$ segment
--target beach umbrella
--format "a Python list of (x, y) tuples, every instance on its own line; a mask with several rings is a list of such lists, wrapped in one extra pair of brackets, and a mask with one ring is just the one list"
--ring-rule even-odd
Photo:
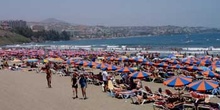
[(134, 58), (134, 61), (139, 62), (146, 62), (147, 60), (146, 59), (138, 58)]
[(69, 59), (73, 60), (83, 60), (83, 58), (81, 57), (74, 57)]
[(152, 62), (147, 61), (142, 63), (144, 65), (154, 65), (154, 63)]
[(201, 71), (202, 69), (196, 66), (189, 66), (185, 68), (188, 70), (197, 70)]
[(99, 63), (101, 64), (97, 64), (96, 67), (97, 68), (99, 69), (104, 68), (108, 66), (108, 64), (104, 63)]
[(191, 65), (195, 63), (194, 62), (198, 61), (194, 58), (186, 58), (188, 59), (183, 59), (182, 61), (183, 63)]
[(220, 68), (220, 65), (212, 65), (208, 67), (211, 71), (216, 71), (217, 68)]
[(207, 77), (218, 77), (220, 75), (212, 71), (205, 71), (201, 73), (203, 74), (201, 75), (203, 75)]
[(166, 57), (171, 58), (176, 58), (175, 54), (170, 54)]
[(213, 57), (211, 56), (205, 55), (207, 56), (202, 56), (199, 58), (203, 60), (204, 59), (209, 59), (209, 60)]
[(169, 66), (169, 68), (180, 69), (182, 69), (184, 67), (178, 64), (177, 65)]
[(128, 61), (128, 58), (124, 58), (120, 57), (121, 58), (115, 58), (116, 61)]
[(30, 63), (31, 62), (37, 62), (39, 60), (37, 59), (26, 59), (23, 61), (28, 62)]
[(178, 76), (174, 76), (170, 78), (169, 78), (162, 83), (170, 87), (179, 87), (184, 86), (192, 82), (192, 79), (190, 78), (179, 75)]
[(165, 67), (169, 66), (167, 63), (163, 62), (161, 63), (156, 63), (153, 65), (160, 67)]
[(83, 64), (83, 66), (87, 66), (92, 67), (97, 65), (97, 63), (95, 62), (90, 62)]
[(124, 67), (122, 68), (121, 68), (115, 71), (120, 72), (133, 72), (134, 70), (132, 68)]
[(112, 61), (115, 60), (115, 57), (111, 56), (112, 57), (107, 57), (107, 61), (108, 60)]
[(146, 78), (152, 74), (146, 72), (140, 71), (139, 72), (135, 72), (129, 75), (131, 78), (138, 79)]
[(192, 83), (188, 85), (188, 87), (195, 91), (204, 92), (208, 90), (211, 90), (218, 87), (219, 85), (219, 83), (215, 81), (211, 80), (197, 80), (199, 81), (192, 82)]
[(169, 63), (175, 64), (179, 64), (180, 62), (177, 60), (168, 60)]
[(163, 59), (158, 59), (162, 62), (167, 62), (172, 59), (168, 58), (161, 58)]
[(85, 61), (80, 61), (76, 62), (76, 65), (88, 65), (89, 62)]
[(69, 59), (65, 61), (64, 60), (63, 64), (68, 64), (69, 65), (74, 63), (74, 61), (72, 61)]
[(208, 71), (209, 70), (210, 71), (209, 67), (203, 66), (198, 67), (202, 69), (202, 71)]
[(201, 61), (197, 61), (196, 64), (199, 65), (205, 66), (206, 65), (210, 65), (211, 64), (211, 60), (199, 60)]
[(118, 69), (118, 67), (113, 65), (109, 65), (101, 69), (104, 70), (113, 71)]
[(213, 64), (211, 65), (220, 65), (220, 61), (215, 61), (211, 63)]
[(135, 61), (135, 58), (128, 58), (128, 61)]

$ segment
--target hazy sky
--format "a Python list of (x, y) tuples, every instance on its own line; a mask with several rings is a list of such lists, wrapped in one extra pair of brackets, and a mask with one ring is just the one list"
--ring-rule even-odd
[(108, 25), (112, 26), (127, 25), (144, 25), (151, 26), (166, 25), (189, 26), (197, 26), (216, 27), (220, 28), (220, 0), (0, 0), (0, 20), (11, 19), (21, 19), (29, 21), (39, 21), (43, 20), (47, 18), (55, 18), (66, 21), (72, 23), (78, 24), (95, 25)]

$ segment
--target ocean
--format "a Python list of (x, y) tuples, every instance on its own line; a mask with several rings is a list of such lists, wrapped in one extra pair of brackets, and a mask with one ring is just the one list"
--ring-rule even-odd
[(209, 47), (220, 48), (220, 33), (205, 33), (203, 34), (197, 34), (177, 35), (173, 35), (153, 36), (141, 36), (122, 38), (102, 39), (91, 39), (83, 40), (63, 41), (50, 41), (42, 43), (38, 43), (38, 45), (90, 45), (94, 46), (113, 45), (123, 46), (122, 45), (133, 47), (143, 47), (148, 46), (152, 48), (193, 48), (191, 47), (198, 48), (205, 48)]

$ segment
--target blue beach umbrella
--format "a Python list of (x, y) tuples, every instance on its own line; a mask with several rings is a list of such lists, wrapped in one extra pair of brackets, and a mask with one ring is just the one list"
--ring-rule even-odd
[(95, 62), (90, 61), (90, 62), (84, 64), (83, 66), (87, 66), (92, 67), (97, 65), (97, 63)]
[(202, 69), (196, 66), (189, 66), (185, 68), (188, 70), (200, 70), (201, 72)]
[(180, 62), (177, 60), (170, 60), (167, 62), (174, 64), (178, 64)]
[(97, 68), (99, 69), (104, 68), (108, 66), (108, 64), (104, 63), (99, 63), (101, 64), (97, 64), (96, 67)]
[(133, 72), (134, 70), (134, 69), (126, 67), (122, 68), (119, 69), (115, 71), (119, 72)]
[(184, 67), (178, 64), (177, 65), (169, 66), (169, 68), (182, 69)]
[(208, 67), (211, 71), (216, 71), (216, 68), (220, 68), (220, 65), (212, 65)]
[(161, 63), (157, 63), (153, 65), (160, 67), (165, 67), (169, 66), (167, 63), (163, 62)]
[(104, 70), (113, 71), (118, 69), (118, 67), (113, 65), (109, 65), (101, 69)]
[(129, 75), (131, 78), (138, 79), (146, 78), (152, 74), (145, 72), (140, 71), (142, 72), (135, 72)]
[(85, 65), (89, 63), (86, 61), (79, 61), (75, 64), (78, 65)]
[(215, 61), (211, 63), (213, 64), (211, 65), (220, 65), (220, 61)]
[(219, 83), (215, 81), (211, 80), (200, 80), (198, 81), (192, 82), (192, 83), (188, 85), (188, 87), (195, 91), (206, 92), (204, 91), (211, 90), (218, 87), (219, 85)]
[(205, 66), (201, 66), (198, 68), (200, 68), (204, 71), (210, 71), (210, 68), (209, 68)]
[(201, 75), (203, 75), (207, 77), (218, 77), (220, 75), (212, 71), (205, 71), (201, 73), (203, 74)]
[(202, 66), (206, 65), (210, 65), (211, 64), (211, 60), (206, 60), (208, 59), (204, 60), (201, 60), (196, 62), (197, 65), (204, 65)]
[(181, 76), (177, 75), (179, 76), (174, 76), (170, 78), (169, 78), (163, 82), (164, 84), (170, 87), (179, 87), (184, 86), (192, 82), (192, 79), (187, 77)]
[(147, 61), (145, 62), (141, 63), (144, 65), (153, 65), (155, 63)]

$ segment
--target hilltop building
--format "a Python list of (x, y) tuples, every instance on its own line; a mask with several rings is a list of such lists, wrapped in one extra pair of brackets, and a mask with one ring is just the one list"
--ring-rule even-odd
[(2, 20), (4, 21), (0, 21), (0, 24), (3, 30), (4, 29), (5, 30), (18, 27), (26, 27), (27, 26), (27, 22), (22, 20)]

